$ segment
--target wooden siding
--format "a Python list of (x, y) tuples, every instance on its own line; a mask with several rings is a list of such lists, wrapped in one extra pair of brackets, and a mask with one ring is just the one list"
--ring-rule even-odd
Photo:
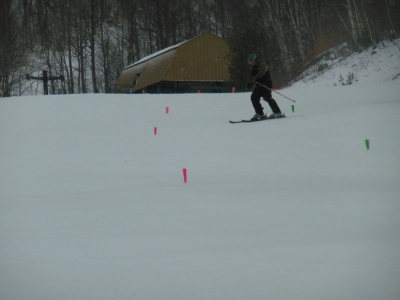
[(204, 34), (182, 43), (168, 48), (150, 56), (141, 60), (134, 64), (125, 68), (119, 77), (116, 84), (116, 92), (125, 93), (131, 90), (135, 92), (162, 81), (193, 81), (220, 82), (229, 82), (228, 56), (229, 48), (225, 40), (211, 33)]
[[(124, 93), (128, 92), (131, 87), (133, 88), (133, 91), (137, 91), (156, 83), (162, 81), (177, 50), (176, 48), (171, 50), (153, 58), (138, 64), (135, 64), (123, 70), (116, 83), (117, 88), (117, 92)], [(132, 85), (136, 77), (140, 72), (141, 74), (136, 84), (132, 87)]]
[(229, 81), (228, 58), (229, 48), (226, 42), (221, 38), (210, 33), (206, 33), (202, 35), (190, 40), (179, 47), (169, 69), (164, 78), (165, 81)]

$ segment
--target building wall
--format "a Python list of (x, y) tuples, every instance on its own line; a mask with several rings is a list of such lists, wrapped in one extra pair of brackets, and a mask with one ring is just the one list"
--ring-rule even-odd
[[(133, 91), (137, 91), (142, 89), (155, 83), (162, 81), (176, 53), (177, 49), (172, 49), (174, 50), (169, 51), (142, 63), (137, 64), (123, 70), (117, 81), (116, 86), (116, 92), (127, 93), (131, 87)], [(135, 80), (138, 76), (139, 73), (140, 75), (136, 83), (132, 86)]]
[(229, 81), (228, 57), (229, 48), (226, 42), (221, 38), (208, 32), (191, 40), (183, 44), (179, 47), (175, 56), (164, 78), (165, 81)]
[[(180, 44), (165, 51), (161, 51), (160, 55), (154, 55), (148, 59), (144, 59), (140, 62), (124, 69), (117, 81), (116, 86), (116, 92), (125, 93), (133, 90), (135, 92), (141, 91), (152, 92), (156, 91), (163, 92), (161, 88), (155, 89), (154, 86), (162, 82), (189, 82), (186, 84), (176, 84), (168, 86), (192, 86), (195, 81), (197, 86), (219, 85), (224, 82), (229, 84), (229, 75), (228, 60), (229, 48), (225, 40), (211, 33), (206, 33), (197, 37)], [(175, 92), (183, 92), (185, 89), (179, 89)]]

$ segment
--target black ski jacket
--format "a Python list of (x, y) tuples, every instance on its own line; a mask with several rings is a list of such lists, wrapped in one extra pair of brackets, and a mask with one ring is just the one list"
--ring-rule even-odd
[(265, 62), (261, 61), (253, 67), (252, 66), (251, 81), (255, 82), (254, 81), (264, 85), (268, 87), (268, 88), (272, 88), (272, 81), (270, 76), (269, 69)]

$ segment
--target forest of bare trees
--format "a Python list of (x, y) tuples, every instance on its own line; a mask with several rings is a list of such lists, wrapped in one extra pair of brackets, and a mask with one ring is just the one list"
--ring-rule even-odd
[(191, 38), (205, 32), (211, 32), (225, 38), (231, 47), (231, 78), (240, 90), (246, 83), (248, 71), (245, 59), (249, 53), (256, 52), (266, 60), (278, 85), (283, 85), (295, 77), (305, 64), (331, 47), (347, 42), (348, 47), (356, 51), (384, 40), (397, 39), (400, 34), (400, 0), (140, 0), (0, 0), (0, 97), (35, 93), (38, 83), (30, 81), (29, 85), (25, 74), (40, 75), (43, 70), (47, 70), (50, 76), (64, 76), (65, 80), (49, 81), (49, 92), (53, 94), (70, 93), (113, 93), (115, 81), (124, 67), (149, 54)]

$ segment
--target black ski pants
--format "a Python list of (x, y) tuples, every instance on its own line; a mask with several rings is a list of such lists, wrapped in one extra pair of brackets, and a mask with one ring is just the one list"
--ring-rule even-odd
[(281, 111), (275, 100), (272, 97), (271, 90), (268, 89), (256, 84), (256, 86), (251, 95), (251, 101), (255, 110), (256, 114), (262, 115), (264, 114), (262, 106), (260, 102), (262, 96), (264, 99), (269, 105), (273, 113), (281, 113)]

